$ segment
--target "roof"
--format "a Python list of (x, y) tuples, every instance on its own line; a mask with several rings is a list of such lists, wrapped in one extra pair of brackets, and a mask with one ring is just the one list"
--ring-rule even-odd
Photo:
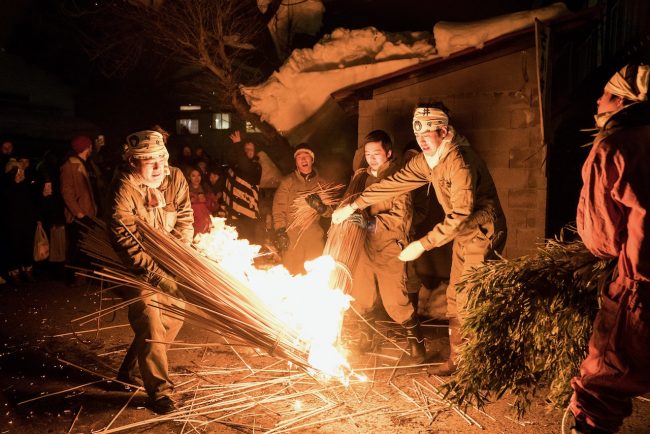
[[(482, 48), (471, 47), (454, 53), (446, 57), (435, 58), (377, 77), (345, 87), (331, 94), (332, 98), (342, 106), (356, 105), (360, 99), (372, 99), (373, 91), (379, 88), (408, 80), (426, 77), (427, 79), (446, 74), (532, 47), (535, 42), (535, 27), (531, 26), (527, 28), (509, 33), (485, 42)], [(563, 34), (586, 29), (601, 17), (602, 7), (594, 7), (578, 13), (563, 17), (545, 24), (551, 25), (554, 32)]]

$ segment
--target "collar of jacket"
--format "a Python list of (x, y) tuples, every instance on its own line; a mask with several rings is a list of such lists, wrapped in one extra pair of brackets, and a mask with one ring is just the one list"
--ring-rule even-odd
[[(395, 167), (397, 164), (397, 160), (391, 157), (383, 164), (378, 169), (376, 178), (381, 179), (391, 174), (395, 171)], [(374, 177), (370, 167), (367, 167), (366, 170), (369, 176)]]
[(444, 144), (445, 148), (443, 150), (436, 163), (438, 164), (454, 149), (458, 147), (465, 146), (470, 146), (470, 144), (466, 137), (460, 134), (450, 125), (448, 134), (452, 137), (445, 139), (446, 143)]
[[(143, 182), (142, 177), (138, 174), (132, 171), (127, 173), (126, 178), (128, 182), (138, 189), (142, 191), (146, 191), (149, 187)], [(168, 188), (170, 182), (171, 174), (165, 176), (160, 186), (155, 188), (163, 192)]]
[(602, 128), (597, 134), (594, 143), (599, 142), (623, 128), (627, 128), (650, 124), (650, 102), (636, 102), (628, 105), (612, 115)]
[(307, 182), (313, 179), (317, 176), (317, 171), (316, 169), (312, 167), (312, 172), (306, 176), (303, 176), (297, 168), (294, 172), (297, 178), (302, 181)]

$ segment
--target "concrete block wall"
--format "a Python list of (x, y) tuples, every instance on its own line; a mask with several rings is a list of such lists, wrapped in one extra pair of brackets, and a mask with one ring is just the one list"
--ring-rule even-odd
[(383, 128), (392, 135), (398, 149), (414, 138), (411, 128), (411, 117), (413, 108), (418, 101), (441, 100), (451, 111), (452, 125), (466, 137), (485, 161), (494, 179), (508, 222), (508, 238), (505, 255), (512, 258), (532, 252), (536, 244), (542, 241), (545, 235), (545, 225), (547, 182), (544, 167), (546, 150), (541, 141), (534, 49), (511, 54), (441, 76), (423, 80), (400, 83), (376, 90), (372, 100), (360, 101), (358, 127), (360, 144), (365, 134), (374, 129)]

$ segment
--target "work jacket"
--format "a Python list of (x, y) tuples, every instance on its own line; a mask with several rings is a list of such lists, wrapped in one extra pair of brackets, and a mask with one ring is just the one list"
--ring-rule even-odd
[(454, 134), (435, 167), (430, 168), (423, 153), (412, 158), (405, 167), (382, 181), (369, 187), (353, 202), (361, 209), (403, 193), (411, 191), (430, 182), (445, 213), (444, 220), (433, 227), (420, 241), (426, 250), (441, 246), (456, 238), (462, 239), (475, 237), (477, 227), (492, 241), (496, 237), (506, 237), (506, 223), (493, 180), (485, 164), (470, 146), (466, 139), (450, 130), (449, 134)]
[[(399, 243), (403, 248), (407, 242), (413, 215), (412, 201), (410, 192), (386, 197), (379, 201), (374, 203), (366, 210), (367, 216), (375, 221), (375, 228), (368, 233), (366, 245), (368, 254), (372, 258), (375, 252), (379, 252), (390, 244)], [(396, 173), (400, 168), (400, 164), (394, 158), (386, 162), (380, 167), (375, 177), (369, 167), (357, 170), (350, 184), (355, 186), (358, 177), (365, 176), (365, 189)]]
[(165, 230), (189, 244), (193, 237), (193, 213), (190, 200), (188, 183), (179, 168), (170, 167), (170, 174), (166, 176), (158, 189), (163, 195), (166, 205), (162, 207), (152, 207), (147, 203), (150, 196), (149, 188), (139, 181), (139, 176), (130, 172), (121, 173), (113, 187), (111, 199), (111, 214), (109, 224), (111, 240), (123, 262), (138, 274), (143, 274), (145, 279), (149, 281), (161, 272), (160, 268), (149, 254), (143, 250), (137, 240), (138, 234), (136, 223), (136, 217), (140, 218), (153, 227)]
[(638, 282), (650, 282), (650, 220), (648, 213), (650, 205), (650, 170), (648, 166), (650, 159), (650, 103), (639, 103), (628, 106), (612, 116), (597, 135), (592, 148), (582, 168), (583, 187), (580, 196), (577, 214), (577, 229), (587, 248), (595, 255), (602, 258), (619, 258), (619, 277)]

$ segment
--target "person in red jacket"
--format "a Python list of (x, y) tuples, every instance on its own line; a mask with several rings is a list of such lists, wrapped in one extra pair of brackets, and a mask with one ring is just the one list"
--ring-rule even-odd
[(600, 434), (616, 432), (632, 411), (632, 397), (650, 392), (650, 215), (650, 171), (647, 166), (650, 156), (650, 106), (647, 95), (650, 67), (643, 65), (626, 65), (610, 79), (598, 101), (596, 120), (599, 131), (582, 170), (583, 185), (577, 212), (577, 225), (578, 231), (587, 248), (595, 255), (602, 258), (618, 258), (618, 275), (602, 295), (601, 308), (596, 317), (587, 355), (580, 368), (580, 376), (572, 380), (573, 393), (570, 408), (575, 418), (574, 433), (595, 433)]
[[(86, 259), (77, 247), (81, 236), (81, 227), (78, 223), (90, 224), (92, 218), (97, 215), (96, 188), (93, 184), (91, 172), (93, 170), (89, 164), (89, 158), (92, 152), (92, 140), (86, 136), (77, 136), (71, 140), (72, 152), (61, 168), (60, 175), (60, 187), (65, 206), (64, 211), (66, 223), (67, 251), (66, 257), (68, 265), (79, 266), (87, 265)], [(81, 283), (83, 279), (75, 278), (74, 268), (68, 268), (66, 272), (66, 284), (71, 285)]]

